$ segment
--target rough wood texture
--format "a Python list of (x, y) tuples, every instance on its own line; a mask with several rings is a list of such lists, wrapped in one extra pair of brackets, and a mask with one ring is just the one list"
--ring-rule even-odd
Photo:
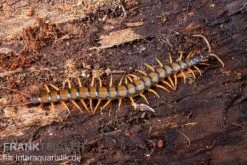
[[(202, 34), (207, 37), (212, 47), (213, 53), (217, 54), (225, 64), (224, 69), (214, 60), (210, 60), (209, 66), (202, 67), (203, 75), (194, 80), (190, 79), (186, 85), (179, 81), (177, 90), (167, 94), (161, 90), (157, 90), (161, 96), (159, 100), (150, 93), (146, 94), (149, 100), (150, 106), (156, 112), (146, 111), (134, 111), (129, 102), (125, 101), (120, 111), (116, 113), (117, 103), (113, 102), (106, 110), (93, 116), (81, 113), (70, 105), (72, 114), (67, 118), (64, 108), (58, 104), (53, 112), (50, 106), (45, 106), (46, 111), (42, 111), (37, 107), (27, 107), (7, 108), (3, 106), (9, 101), (15, 103), (24, 99), (18, 94), (0, 89), (0, 143), (1, 147), (0, 156), (6, 154), (15, 155), (23, 152), (11, 151), (3, 152), (3, 143), (14, 141), (21, 142), (35, 142), (41, 145), (62, 143), (67, 144), (73, 141), (78, 141), (84, 146), (79, 150), (65, 150), (33, 151), (25, 152), (26, 155), (48, 155), (76, 153), (81, 156), (81, 164), (216, 164), (245, 164), (247, 152), (246, 148), (247, 92), (247, 54), (246, 41), (247, 13), (246, 8), (247, 4), (244, 0), (212, 1), (207, 0), (187, 1), (178, 0), (172, 1), (147, 0), (133, 1), (114, 1), (113, 5), (107, 5), (111, 1), (104, 1), (96, 7), (89, 7), (83, 8), (84, 1), (73, 2), (69, 3), (53, 1), (46, 2), (40, 1), (9, 1), (0, 2), (0, 85), (21, 91), (36, 92), (43, 88), (43, 84), (48, 82), (62, 87), (66, 79), (75, 77), (74, 73), (81, 73), (84, 84), (89, 84), (91, 72), (101, 68), (118, 71), (123, 70), (134, 74), (134, 69), (144, 69), (143, 63), (155, 64), (155, 57), (161, 59), (164, 63), (168, 63), (168, 53), (172, 54), (173, 59), (177, 58), (180, 51), (188, 53), (192, 50), (206, 47), (205, 43), (197, 38), (193, 38), (191, 34)], [(90, 49), (94, 47), (100, 47), (100, 38), (130, 27), (136, 35), (140, 37), (111, 44), (101, 49)], [(122, 75), (114, 74), (114, 80), (118, 81)], [(109, 80), (109, 76), (104, 76), (103, 81), (106, 85)], [(49, 19), (42, 18), (50, 8), (51, 14), (47, 13)], [(142, 98), (136, 98), (137, 103), (143, 103)], [(141, 22), (140, 26), (135, 26), (135, 22)], [(36, 26), (29, 27), (31, 21)], [(67, 65), (70, 60), (73, 64)], [(18, 11), (11, 14), (14, 9)], [(77, 83), (72, 79), (73, 85)], [(4, 162), (11, 164), (15, 162)]]

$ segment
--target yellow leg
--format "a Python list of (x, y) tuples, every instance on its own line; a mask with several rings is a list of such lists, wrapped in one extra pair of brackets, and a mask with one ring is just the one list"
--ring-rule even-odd
[(83, 111), (77, 103), (73, 100), (70, 101), (70, 102), (83, 113)]
[(80, 78), (81, 77), (77, 76), (77, 81), (79, 85), (79, 87), (82, 87), (82, 82), (81, 84)]
[(118, 110), (119, 112), (122, 102), (122, 98), (118, 99), (119, 103), (118, 101)]
[(46, 90), (49, 94), (51, 92), (47, 85), (45, 83), (44, 85)]
[(126, 76), (131, 77), (136, 80), (137, 80), (141, 77), (139, 77), (133, 74), (129, 74)]
[(146, 90), (152, 93), (158, 97), (159, 99), (160, 97), (157, 92), (152, 89), (151, 90), (150, 88)]
[[(113, 100), (109, 99), (103, 106), (101, 109), (101, 111), (107, 107), (111, 102)], [(113, 81), (112, 74), (111, 74), (109, 86), (112, 87), (113, 85)]]
[(170, 52), (169, 54), (169, 62), (172, 63), (173, 63), (173, 62)]
[(164, 80), (160, 81), (163, 83), (172, 89), (173, 89), (172, 85), (168, 82)]
[(67, 105), (64, 101), (61, 101), (62, 105), (65, 107), (69, 114), (71, 113)]
[(80, 101), (84, 107), (88, 112), (89, 113), (91, 114), (93, 112), (91, 112), (83, 99), (80, 99)]
[(111, 73), (109, 86), (111, 87), (113, 84), (113, 80), (112, 75)]
[(59, 88), (52, 84), (48, 84), (48, 85), (57, 91), (59, 91)]
[(147, 73), (141, 70), (136, 70), (136, 71), (145, 76), (147, 76)]
[(107, 107), (111, 102), (112, 100), (111, 99), (107, 101), (101, 109), (101, 111)]
[(130, 100), (132, 105), (136, 111), (136, 106), (134, 105), (136, 105), (134, 100), (133, 97), (129, 97)]
[[(80, 101), (84, 107), (88, 112), (89, 113), (91, 113), (88, 107), (83, 99), (80, 99)], [(78, 75), (77, 80), (80, 88), (81, 86), (82, 88), (82, 85), (79, 77)]]
[(168, 89), (161, 85), (158, 84), (154, 85), (158, 88), (162, 89), (167, 92), (169, 93), (170, 91)]
[(192, 71), (189, 67), (188, 70), (193, 76), (195, 80), (196, 78), (196, 77), (193, 71), (193, 69)]
[(93, 99), (90, 98), (89, 101), (90, 110), (93, 114)]
[(202, 72), (200, 70), (197, 66), (193, 66), (193, 68), (194, 68), (199, 72), (200, 76), (202, 76)]
[(133, 81), (133, 79), (128, 75), (124, 76), (128, 79), (125, 79), (125, 84), (129, 83), (128, 82), (128, 81), (132, 83)]
[(123, 78), (125, 77), (122, 76), (119, 82), (118, 86), (121, 86), (122, 84)]
[(173, 88), (171, 89), (175, 90), (175, 86), (171, 77), (169, 75), (168, 79), (171, 84)]
[(163, 67), (163, 64), (162, 63), (159, 59), (155, 58), (160, 67)]
[(153, 67), (148, 64), (144, 63), (144, 65), (152, 71), (155, 71), (154, 67)]
[(178, 75), (174, 74), (174, 81), (175, 91), (177, 88), (177, 76)]
[(178, 59), (177, 60), (177, 61), (181, 61), (183, 56), (183, 53), (185, 52), (181, 51), (178, 53), (180, 54)]
[(186, 76), (184, 72), (182, 71), (181, 70), (182, 77), (183, 75), (184, 83), (185, 85), (186, 83)]
[(67, 80), (68, 86), (68, 88), (71, 89), (71, 87), (72, 87), (69, 79)]
[(97, 110), (101, 102), (101, 99), (99, 99), (93, 111), (93, 113), (94, 115)]
[(144, 94), (140, 93), (139, 95), (145, 100), (147, 104), (149, 104), (148, 100)]

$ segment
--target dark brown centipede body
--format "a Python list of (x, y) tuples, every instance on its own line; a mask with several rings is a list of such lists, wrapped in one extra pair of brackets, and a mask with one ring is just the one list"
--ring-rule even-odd
[(106, 100), (112, 100), (122, 98), (133, 97), (142, 93), (147, 89), (157, 84), (161, 81), (172, 75), (180, 72), (198, 64), (208, 57), (209, 55), (206, 51), (193, 57), (187, 59), (183, 61), (179, 61), (162, 67), (155, 68), (155, 70), (142, 77), (138, 79), (123, 85), (118, 86), (100, 87), (83, 87), (63, 89), (59, 89), (58, 91), (54, 91), (42, 93), (37, 97), (32, 95), (31, 100), (32, 104), (37, 104), (56, 103), (61, 101), (68, 102), (66, 101), (77, 100), (95, 99)]
[[(94, 77), (92, 80), (91, 87), (83, 87), (79, 79), (78, 78), (79, 88), (72, 88), (69, 81), (68, 82), (69, 88), (64, 89), (60, 89), (51, 84), (48, 85), (56, 90), (50, 91), (47, 85), (45, 85), (47, 92), (43, 92), (38, 96), (31, 96), (28, 94), (4, 87), (0, 87), (1, 88), (6, 89), (17, 92), (23, 95), (29, 99), (29, 101), (18, 105), (39, 104), (47, 104), (62, 103), (69, 112), (70, 112), (66, 102), (70, 102), (83, 112), (82, 108), (74, 101), (79, 100), (81, 103), (88, 112), (93, 114), (96, 112), (102, 101), (106, 101), (101, 110), (110, 104), (112, 100), (118, 100), (118, 107), (120, 108), (122, 101), (122, 99), (127, 98), (129, 99), (134, 107), (136, 108), (134, 98), (136, 96), (141, 96), (147, 103), (149, 103), (146, 97), (143, 93), (147, 91), (152, 93), (159, 97), (158, 93), (151, 87), (156, 87), (165, 90), (166, 92), (170, 92), (169, 89), (176, 90), (177, 85), (177, 81), (178, 75), (183, 77), (185, 83), (187, 78), (185, 73), (189, 73), (191, 75), (195, 78), (195, 74), (194, 71), (197, 71), (200, 75), (202, 74), (200, 70), (196, 65), (206, 62), (210, 56), (215, 57), (222, 65), (224, 68), (224, 64), (221, 60), (217, 55), (211, 53), (211, 47), (208, 41), (204, 36), (200, 35), (192, 35), (195, 37), (199, 37), (203, 38), (206, 43), (208, 47), (208, 51), (195, 54), (195, 53), (190, 52), (184, 61), (182, 60), (183, 54), (180, 54), (180, 56), (177, 60), (177, 62), (173, 62), (170, 56), (170, 64), (164, 65), (157, 59), (155, 60), (159, 63), (159, 67), (155, 68), (147, 64), (144, 64), (151, 70), (148, 74), (144, 71), (138, 71), (144, 76), (140, 77), (133, 74), (130, 74), (125, 77), (125, 82), (126, 83), (122, 84), (122, 78), (117, 86), (112, 85), (112, 76), (108, 87), (103, 86), (100, 78), (98, 77), (99, 82), (99, 86), (94, 86)], [(96, 105), (93, 109), (93, 100), (98, 100)], [(89, 108), (84, 100), (89, 100)], [(18, 106), (17, 104), (12, 106)]]

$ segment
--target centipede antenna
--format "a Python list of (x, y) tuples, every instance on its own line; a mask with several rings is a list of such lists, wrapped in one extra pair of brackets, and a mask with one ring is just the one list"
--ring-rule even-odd
[(160, 67), (163, 67), (163, 65), (161, 61), (157, 58), (155, 58)]
[(0, 86), (1, 89), (3, 89), (11, 91), (16, 93), (20, 93), (19, 94), (24, 96), (28, 98), (31, 98), (31, 95), (25, 92), (23, 92), (13, 89), (6, 87), (2, 87)]
[(203, 38), (206, 43), (208, 48), (208, 52), (210, 53), (211, 51), (211, 47), (209, 43), (209, 42), (206, 37), (200, 34), (195, 34), (197, 35), (191, 35), (194, 37), (199, 37)]
[(145, 66), (152, 71), (155, 71), (154, 67), (151, 66), (151, 65), (144, 63)]
[(138, 94), (145, 100), (147, 104), (149, 104), (148, 99), (146, 97), (143, 93)]
[(193, 76), (195, 80), (196, 78), (196, 77), (193, 71), (193, 69), (192, 71), (189, 67), (188, 70)]
[(197, 66), (193, 66), (193, 68), (194, 68), (199, 72), (200, 76), (202, 76), (202, 72), (201, 71)]
[(223, 62), (217, 55), (210, 53), (209, 55), (216, 58), (221, 64), (223, 68), (224, 67), (224, 63)]
[(152, 89), (151, 90), (150, 88), (146, 90), (152, 93), (158, 97), (159, 99), (160, 97), (157, 92)]

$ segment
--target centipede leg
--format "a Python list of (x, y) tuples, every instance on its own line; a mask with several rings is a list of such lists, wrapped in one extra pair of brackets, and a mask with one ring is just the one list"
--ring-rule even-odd
[[(80, 101), (84, 107), (88, 112), (89, 113), (91, 113), (88, 107), (83, 99), (80, 99)], [(78, 75), (77, 80), (80, 88), (81, 86), (82, 88), (81, 80), (80, 82), (80, 77)]]
[(184, 52), (182, 51), (179, 52), (179, 58), (175, 61), (182, 61), (183, 56)]
[(177, 76), (178, 75), (174, 74), (174, 83), (175, 91), (177, 88)]
[(169, 88), (174, 89), (170, 83), (164, 80), (161, 81), (161, 82), (169, 87)]
[(186, 83), (186, 76), (184, 72), (182, 71), (181, 70), (182, 77), (183, 75), (184, 83), (185, 85)]
[[(103, 106), (101, 109), (101, 111), (104, 109), (111, 103), (112, 99), (111, 99), (107, 100), (107, 101)], [(111, 87), (113, 84), (113, 80), (112, 75), (111, 73), (109, 85)]]
[(171, 77), (169, 75), (168, 79), (171, 85), (172, 85), (172, 89), (175, 90), (175, 86)]
[(197, 66), (193, 66), (193, 68), (194, 68), (199, 72), (200, 76), (202, 76), (202, 72), (200, 70)]
[[(48, 94), (49, 93), (51, 92), (47, 84), (44, 84), (45, 88)], [(53, 110), (55, 110), (55, 106), (53, 102), (49, 103), (51, 104), (51, 110), (55, 111)], [(41, 105), (42, 105), (42, 104), (41, 103)]]
[(188, 68), (188, 71), (192, 74), (194, 79), (196, 79), (196, 77), (192, 69)]
[(151, 66), (151, 65), (144, 63), (145, 66), (152, 71), (155, 71), (154, 67)]
[(169, 63), (173, 63), (172, 57), (170, 53), (169, 54)]
[(147, 73), (144, 71), (140, 70), (136, 70), (136, 71), (145, 76), (147, 76)]
[[(71, 103), (78, 109), (83, 113), (83, 111), (80, 107), (74, 100), (70, 100)], [(69, 90), (70, 89), (72, 88), (70, 80), (67, 80)]]
[[(98, 101), (93, 111), (93, 114), (96, 112), (99, 106), (102, 101), (101, 99), (98, 99)], [(100, 77), (98, 77), (99, 85), (101, 88), (102, 86), (102, 81)]]
[(146, 97), (143, 93), (138, 94), (145, 100), (147, 104), (149, 104), (148, 99)]
[(158, 97), (159, 99), (160, 97), (157, 92), (152, 89), (148, 88), (150, 89), (147, 89), (147, 91), (152, 93)]
[(118, 110), (119, 112), (122, 102), (122, 98), (118, 99)]
[(166, 88), (163, 86), (159, 84), (154, 85), (158, 88), (162, 89), (167, 92), (169, 93), (170, 91)]
[(163, 64), (162, 63), (159, 59), (155, 58), (160, 67), (163, 67)]
[[(90, 97), (89, 102), (90, 111), (93, 113), (93, 99), (91, 98)], [(93, 76), (92, 78), (91, 87), (95, 86), (94, 85), (95, 77)]]
[(132, 105), (136, 111), (136, 104), (133, 98), (134, 97), (129, 97), (130, 100)]

